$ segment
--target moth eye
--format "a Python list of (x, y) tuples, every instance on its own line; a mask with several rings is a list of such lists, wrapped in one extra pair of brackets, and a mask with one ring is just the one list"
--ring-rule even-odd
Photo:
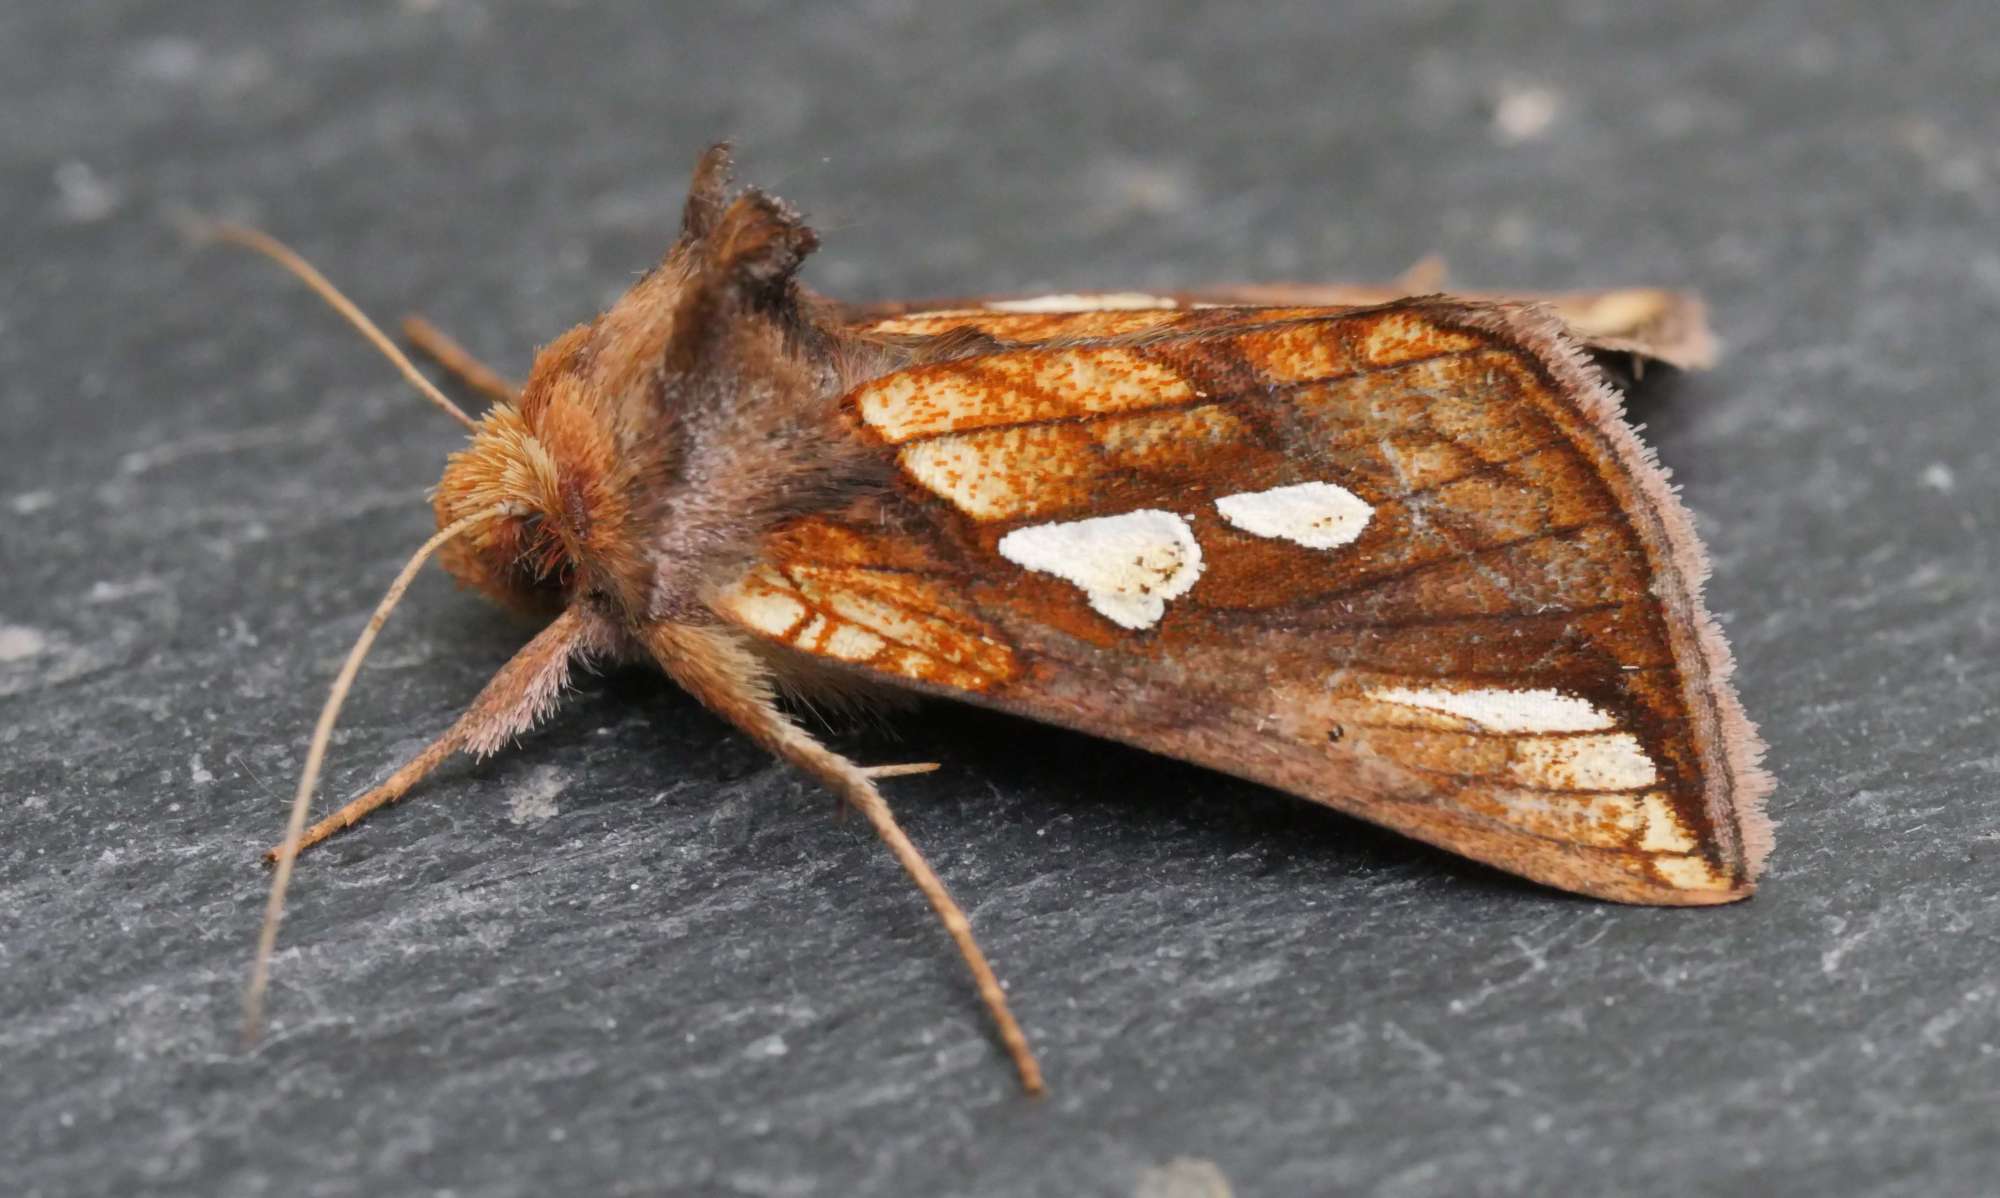
[(562, 538), (543, 513), (534, 512), (520, 518), (515, 541), (518, 548), (512, 564), (531, 586), (567, 586), (574, 571), (574, 565), (568, 554)]

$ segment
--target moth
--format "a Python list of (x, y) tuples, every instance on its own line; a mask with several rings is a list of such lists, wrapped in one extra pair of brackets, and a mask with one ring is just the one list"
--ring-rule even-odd
[[(1748, 897), (1770, 844), (1759, 742), (1730, 685), (1731, 657), (1700, 596), (1708, 565), (1689, 516), (1592, 360), (1592, 351), (1701, 366), (1713, 351), (1693, 300), (1646, 289), (1521, 299), (1333, 287), (1236, 288), (1165, 296), (1107, 293), (922, 305), (843, 306), (796, 281), (816, 237), (793, 209), (759, 190), (734, 190), (726, 145), (700, 158), (672, 249), (612, 307), (546, 345), (517, 389), (423, 324), (409, 329), (431, 354), (494, 402), (479, 418), (467, 417), (311, 267), (263, 234), (230, 225), (208, 230), (273, 255), (321, 292), (470, 432), (433, 493), (438, 533), (409, 561), (344, 664), (312, 739), (277, 868), (246, 1007), (255, 1028), (286, 883), (298, 853), (404, 794), (455, 753), (490, 754), (552, 712), (581, 659), (651, 662), (732, 726), (817, 780), (868, 819), (946, 925), (1028, 1091), (1042, 1089), (1041, 1071), (965, 916), (892, 817), (879, 781), (931, 765), (866, 767), (825, 746), (780, 701), (868, 684), (971, 702), (1122, 742), (1269, 785), (1553, 887), (1620, 902), (1695, 906)], [(448, 729), (385, 782), (308, 829), (305, 815), (339, 706), (389, 608), (432, 553), (459, 582), (542, 625)]]

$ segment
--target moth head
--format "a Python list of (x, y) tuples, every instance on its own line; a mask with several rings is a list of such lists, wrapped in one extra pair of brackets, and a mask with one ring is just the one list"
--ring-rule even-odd
[[(461, 582), (516, 610), (542, 615), (581, 598), (644, 619), (663, 574), (741, 541), (777, 471), (802, 457), (792, 443), (825, 444), (833, 432), (811, 426), (824, 404), (802, 412), (786, 398), (819, 395), (826, 384), (825, 336), (794, 276), (817, 241), (790, 207), (758, 190), (732, 191), (727, 148), (716, 145), (697, 164), (678, 238), (668, 254), (607, 311), (544, 348), (516, 401), (497, 405), (476, 422), (470, 445), (450, 457), (433, 499), (440, 528), (473, 511), (504, 512), (441, 550), (441, 561)], [(734, 468), (717, 469), (719, 444), (755, 445), (759, 461), (724, 455)]]
[(533, 615), (548, 615), (580, 597), (606, 598), (623, 588), (624, 560), (630, 557), (630, 502), (619, 477), (615, 430), (604, 420), (587, 371), (578, 368), (592, 332), (587, 326), (575, 329), (542, 351), (517, 402), (495, 404), (476, 422), (470, 444), (449, 456), (432, 502), (440, 528), (479, 510), (500, 513), (442, 548), (439, 560), (456, 579), (508, 607)]
[[(802, 346), (815, 339), (792, 277), (815, 238), (790, 209), (758, 191), (728, 197), (728, 154), (718, 146), (702, 158), (674, 250), (611, 310), (546, 347), (518, 396), (489, 374), (480, 389), (506, 396), (477, 420), (458, 408), (359, 308), (295, 251), (259, 230), (187, 215), (181, 223), (192, 238), (230, 241), (269, 257), (305, 283), (383, 353), (424, 397), (471, 432), (470, 443), (449, 457), (432, 501), (440, 529), (411, 556), (351, 650), (315, 728), (276, 873), (245, 1005), (246, 1034), (255, 1036), (290, 863), (305, 839), (305, 813), (339, 709), (376, 634), (424, 563), (435, 554), (458, 580), (517, 610), (546, 617), (562, 609), (593, 624), (606, 615), (646, 618), (660, 561), (742, 538), (744, 497), (686, 462), (699, 430), (732, 427), (732, 398), (813, 381)], [(766, 410), (744, 430), (759, 446), (784, 448), (774, 430), (824, 439), (822, 430), (800, 428), (786, 411)], [(695, 535), (683, 545), (662, 547), (650, 532), (669, 514)], [(762, 484), (746, 459), (734, 481)], [(690, 494), (707, 496), (706, 513), (683, 501)]]
[(786, 490), (776, 484), (834, 439), (825, 404), (807, 402), (832, 385), (826, 334), (794, 276), (816, 239), (794, 210), (759, 190), (731, 191), (726, 147), (706, 152), (695, 172), (678, 239), (663, 260), (604, 313), (543, 349), (516, 403), (498, 405), (478, 421), (471, 444), (450, 458), (434, 499), (440, 527), (470, 512), (500, 508), (506, 515), (454, 541), (442, 554), (443, 564), (464, 583), (515, 609), (539, 614), (582, 597), (643, 620), (662, 591), (679, 592), (681, 574), (738, 549), (766, 522), (761, 507)]

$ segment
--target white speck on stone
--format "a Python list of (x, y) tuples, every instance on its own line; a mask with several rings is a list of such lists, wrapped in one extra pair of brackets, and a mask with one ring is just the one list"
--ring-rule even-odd
[(294, 446), (312, 436), (309, 428), (304, 434), (298, 426), (267, 425), (240, 429), (200, 432), (178, 439), (156, 443), (123, 455), (119, 462), (119, 473), (129, 478), (194, 457), (231, 454), (266, 448)]
[[(829, 1192), (816, 1174), (803, 1172), (777, 1172), (754, 1167), (734, 1169), (715, 1178), (716, 1192), (751, 1195), (761, 1198), (809, 1198)], [(752, 1134), (767, 1134), (770, 1122), (762, 1118), (751, 1121)]]
[(1897, 138), (1903, 147), (1918, 158), (1929, 181), (1942, 191), (1960, 193), (1984, 191), (1989, 185), (1988, 154), (1983, 146), (1952, 134), (1934, 122), (1927, 120), (1916, 120), (1904, 124), (1897, 132)]
[(1373, 507), (1352, 492), (1330, 482), (1315, 481), (1232, 495), (1215, 500), (1217, 509), (1230, 524), (1260, 537), (1286, 539), (1309, 548), (1326, 550), (1350, 543), (1359, 537), (1373, 516)]
[(773, 1033), (755, 1040), (744, 1050), (748, 1056), (758, 1059), (774, 1059), (788, 1054), (788, 1045), (781, 1034)]
[(1020, 528), (1001, 538), (996, 547), (1002, 556), (1028, 569), (1062, 578), (1082, 588), (1093, 609), (1122, 627), (1136, 630), (1150, 627), (1163, 618), (1166, 602), (1184, 595), (1200, 577), (1203, 567), (1201, 550), (1183, 517), (1153, 508), (1118, 515)]
[(56, 191), (55, 210), (58, 217), (67, 222), (77, 224), (95, 223), (109, 217), (123, 201), (118, 189), (99, 175), (86, 163), (76, 160), (61, 163), (52, 174)]
[(1517, 251), (1528, 246), (1535, 234), (1534, 224), (1527, 214), (1517, 211), (1505, 211), (1496, 216), (1489, 227), (1488, 235), (1495, 248)]
[(207, 769), (200, 755), (196, 754), (191, 756), (189, 765), (191, 782), (195, 785), (208, 785), (214, 783), (215, 777), (211, 771)]
[(141, 82), (158, 86), (193, 88), (210, 98), (225, 100), (240, 97), (271, 82), (277, 75), (276, 61), (265, 51), (255, 47), (213, 53), (200, 43), (187, 37), (170, 36), (152, 39), (140, 44), (127, 58), (127, 72)]
[(1515, 84), (1504, 87), (1496, 99), (1492, 121), (1495, 138), (1504, 144), (1518, 144), (1537, 139), (1545, 134), (1560, 112), (1562, 99), (1554, 90), (1544, 86)]
[(1696, 131), (1700, 125), (1702, 117), (1701, 109), (1689, 98), (1682, 96), (1670, 96), (1651, 107), (1647, 114), (1647, 122), (1654, 131), (1664, 137), (1677, 139), (1688, 136)]
[(541, 766), (530, 770), (524, 780), (510, 789), (508, 799), (508, 820), (516, 825), (531, 826), (547, 821), (558, 814), (557, 798), (567, 786), (568, 778), (554, 766)]
[(52, 491), (44, 489), (15, 494), (9, 501), (9, 510), (18, 515), (30, 515), (49, 509), (56, 504), (56, 494)]
[(1943, 462), (1933, 462), (1924, 468), (1919, 478), (1924, 486), (1941, 494), (1947, 494), (1955, 489), (1956, 482), (1955, 473), (1950, 466)]
[(0, 625), (0, 662), (22, 661), (40, 655), (48, 650), (49, 644), (47, 637), (36, 629), (21, 625)]
[(1085, 174), (1083, 191), (1085, 199), (1078, 215), (1089, 225), (1106, 228), (1133, 218), (1159, 218), (1186, 210), (1196, 201), (1196, 190), (1187, 168), (1179, 161), (1109, 156), (1094, 162)]
[(141, 45), (129, 60), (136, 75), (149, 80), (167, 83), (184, 83), (195, 79), (203, 68), (205, 55), (200, 44), (189, 38), (168, 36), (151, 39)]
[(1177, 1157), (1160, 1166), (1148, 1168), (1142, 1171), (1134, 1191), (1134, 1198), (1233, 1198), (1233, 1192), (1226, 1177), (1213, 1161), (1194, 1157)]
[(93, 604), (113, 603), (141, 595), (159, 593), (165, 589), (163, 580), (151, 575), (142, 575), (132, 579), (119, 581), (100, 580), (94, 583), (86, 596), (86, 602)]

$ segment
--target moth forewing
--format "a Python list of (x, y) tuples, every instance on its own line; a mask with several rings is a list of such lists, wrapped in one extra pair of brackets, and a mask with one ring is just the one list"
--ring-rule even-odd
[(772, 535), (763, 562), (722, 595), (717, 610), (766, 640), (918, 689), (952, 694), (1261, 780), (1553, 886), (1629, 902), (1701, 905), (1748, 895), (1767, 846), (1757, 742), (1728, 685), (1729, 657), (1698, 595), (1706, 565), (1684, 509), (1621, 417), (1617, 401), (1551, 315), (1523, 306), (1424, 299), (1361, 309), (1150, 309), (1119, 302), (1085, 314), (1111, 334), (1011, 345), (890, 373), (859, 385), (843, 401), (901, 475), (893, 496), (799, 518)]

